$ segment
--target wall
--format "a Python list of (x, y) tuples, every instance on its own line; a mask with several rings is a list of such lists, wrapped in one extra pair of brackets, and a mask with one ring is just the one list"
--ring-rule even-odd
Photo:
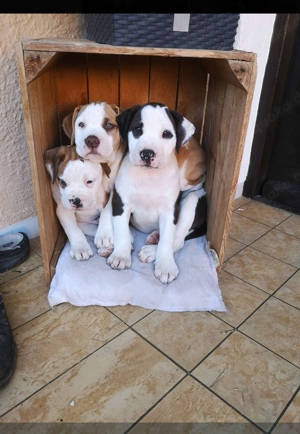
[(83, 17), (79, 14), (0, 14), (0, 113), (1, 124), (0, 135), (0, 234), (6, 233), (15, 230), (23, 230), (31, 237), (37, 236), (38, 232), (36, 214), (33, 196), (28, 154), (23, 121), (21, 98), (18, 78), (15, 48), (15, 43), (23, 39), (29, 39), (59, 37), (67, 38), (72, 37), (82, 37), (83, 27)]
[[(83, 24), (83, 16), (79, 14), (0, 14), (0, 116), (1, 120), (0, 137), (1, 150), (0, 155), (0, 234), (21, 230), (25, 231), (31, 238), (38, 235), (38, 230), (36, 214), (33, 196), (30, 170), (24, 126), (14, 43), (23, 39), (32, 39), (48, 37), (83, 37), (84, 33)], [(247, 175), (255, 123), (261, 88), (276, 14), (241, 14), (234, 49), (256, 52), (258, 61), (257, 78), (243, 156), (236, 197), (242, 194), (243, 184)]]
[(234, 49), (258, 53), (257, 54), (257, 75), (254, 93), (252, 103), (248, 128), (245, 142), (245, 146), (242, 161), (236, 194), (236, 198), (242, 196), (243, 187), (248, 171), (249, 164), (254, 131), (261, 90), (265, 71), (266, 63), (268, 59), (269, 52), (272, 35), (276, 14), (241, 14), (234, 45)]

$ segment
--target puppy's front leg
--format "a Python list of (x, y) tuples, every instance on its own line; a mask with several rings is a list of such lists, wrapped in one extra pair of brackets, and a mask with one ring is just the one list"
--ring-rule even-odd
[(168, 213), (162, 213), (159, 217), (159, 229), (160, 237), (158, 245), (157, 244), (156, 258), (154, 270), (155, 277), (157, 277), (163, 284), (169, 283), (175, 279), (178, 275), (179, 271), (177, 266), (175, 262), (173, 251), (173, 245), (175, 234), (176, 226), (174, 223), (174, 215), (172, 211)]
[(98, 249), (98, 255), (104, 257), (108, 257), (112, 253), (114, 245), (113, 233), (112, 212), (112, 200), (113, 192), (112, 190), (109, 200), (107, 204), (100, 214), (99, 222), (96, 234), (94, 240), (95, 245)]
[(130, 268), (131, 264), (131, 234), (129, 226), (129, 222), (131, 211), (128, 206), (124, 205), (119, 195), (115, 189), (113, 193), (112, 206), (112, 210), (113, 218), (112, 216), (114, 239), (114, 250), (108, 258), (107, 263), (114, 269), (121, 270)]
[(93, 257), (93, 252), (84, 234), (77, 224), (76, 218), (74, 212), (66, 209), (62, 206), (58, 205), (56, 209), (56, 213), (61, 224), (66, 234), (71, 246), (70, 252), (70, 256), (75, 259), (80, 260), (88, 260), (92, 255)]

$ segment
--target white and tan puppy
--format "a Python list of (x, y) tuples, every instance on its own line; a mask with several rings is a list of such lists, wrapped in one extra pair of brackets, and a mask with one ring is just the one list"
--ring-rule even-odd
[[(104, 102), (91, 102), (91, 103), (76, 107), (73, 112), (64, 118), (63, 123), (63, 127), (66, 134), (70, 139), (71, 145), (75, 144), (78, 155), (84, 159), (92, 161), (101, 164), (104, 172), (102, 184), (104, 189), (108, 194), (112, 191), (115, 178), (119, 168), (120, 163), (125, 151), (125, 144), (121, 141), (118, 126), (116, 120), (116, 116), (122, 112), (117, 105)], [(94, 241), (100, 256), (107, 256), (113, 251), (113, 234), (111, 216), (111, 204), (102, 211), (100, 218), (99, 227)]]
[(131, 238), (129, 225), (130, 221), (139, 231), (150, 234), (154, 231), (159, 231), (159, 239), (157, 247), (154, 274), (163, 283), (169, 283), (177, 277), (179, 271), (174, 259), (174, 242), (178, 212), (178, 206), (177, 202), (181, 187), (180, 175), (176, 155), (181, 146), (188, 141), (193, 134), (195, 129), (192, 123), (176, 112), (159, 103), (150, 103), (142, 106), (135, 106), (119, 115), (117, 119), (122, 139), (129, 149), (123, 160), (115, 180), (115, 185), (112, 197), (112, 207), (114, 238), (114, 250), (107, 260), (108, 264), (114, 269), (125, 269), (131, 267)]
[(71, 246), (70, 254), (72, 258), (79, 260), (86, 260), (94, 255), (85, 235), (96, 236), (98, 227), (98, 222), (100, 214), (107, 203), (108, 195), (105, 191), (102, 184), (103, 172), (102, 167), (100, 164), (79, 158), (76, 152), (75, 146), (61, 146), (45, 151), (44, 156), (44, 160), (45, 166), (51, 178), (51, 188), (53, 197), (56, 203), (56, 214), (67, 236)]
[(116, 120), (116, 116), (122, 112), (117, 105), (104, 102), (92, 102), (88, 104), (76, 107), (73, 112), (64, 118), (62, 123), (65, 133), (70, 139), (70, 145), (75, 144), (78, 155), (84, 159), (87, 159), (96, 163), (102, 163), (106, 175), (103, 181), (105, 190), (109, 192), (112, 190), (115, 177), (119, 167), (120, 162), (124, 154), (125, 146), (121, 141), (118, 126)]

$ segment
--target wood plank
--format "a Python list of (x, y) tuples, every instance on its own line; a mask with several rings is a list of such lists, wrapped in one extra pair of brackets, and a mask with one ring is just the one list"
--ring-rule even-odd
[(224, 59), (206, 58), (202, 58), (201, 62), (203, 66), (210, 75), (233, 85), (234, 86), (246, 90), (233, 71), (228, 62), (229, 61)]
[(248, 92), (249, 90), (249, 86), (251, 81), (252, 69), (252, 63), (244, 61), (228, 60), (228, 63), (232, 71), (243, 86)]
[(54, 74), (54, 70), (49, 70), (38, 79), (31, 82), (28, 86), (28, 97), (30, 112), (30, 117), (26, 119), (26, 123), (32, 131), (32, 141), (28, 141), (32, 177), (32, 181), (39, 226), (39, 231), (45, 274), (45, 280), (48, 282), (50, 278), (50, 272), (49, 265), (57, 235), (60, 225), (57, 219), (55, 211), (56, 207), (52, 196), (49, 176), (44, 166), (43, 157), (44, 150), (59, 145), (59, 131), (56, 107), (56, 98)]
[(46, 68), (49, 69), (53, 62), (57, 54), (56, 52), (31, 51), (24, 51), (24, 60), (25, 72), (26, 82), (28, 83), (38, 76), (41, 72), (45, 72)]
[(57, 98), (57, 106), (59, 122), (61, 142), (62, 145), (66, 145), (70, 143), (62, 128), (62, 122), (65, 116), (74, 111), (74, 108), (80, 105), (88, 103), (87, 73), (86, 54), (79, 54), (75, 55), (71, 53), (67, 53), (63, 59), (63, 61), (58, 63), (55, 67), (55, 75)]
[(242, 91), (227, 84), (224, 108), (222, 117), (221, 136), (218, 152), (213, 186), (211, 198), (211, 204), (214, 214), (211, 224), (212, 237), (211, 239), (212, 247), (218, 252), (220, 261), (222, 262), (227, 238), (232, 209), (231, 194), (233, 190), (235, 193), (236, 183), (234, 186), (234, 175), (236, 167), (239, 163), (238, 156), (243, 118), (247, 95)]
[(177, 92), (179, 69), (179, 59), (175, 58), (151, 58), (150, 76), (149, 102), (160, 102), (164, 104), (170, 108), (174, 110), (176, 107)]
[(198, 59), (181, 59), (180, 66), (180, 71), (177, 101), (177, 110), (195, 125), (196, 129), (195, 136), (200, 139), (206, 95), (207, 78), (207, 73), (202, 66)]
[(136, 56), (154, 56), (207, 58), (241, 60), (250, 61), (255, 60), (255, 54), (247, 52), (235, 50), (230, 51), (210, 50), (192, 49), (170, 48), (134, 47), (113, 46), (104, 44), (100, 44), (86, 39), (74, 39), (54, 38), (52, 39), (47, 39), (25, 40), (22, 41), (23, 50), (42, 51), (70, 52), (116, 54)]
[(88, 77), (88, 98), (89, 102), (95, 101), (113, 103), (119, 105), (119, 55), (106, 55), (92, 54), (87, 56), (87, 63), (88, 67), (87, 71)]
[(122, 109), (126, 109), (136, 104), (143, 104), (149, 101), (149, 58), (144, 56), (140, 57), (135, 57), (125, 56), (120, 58), (120, 106)]

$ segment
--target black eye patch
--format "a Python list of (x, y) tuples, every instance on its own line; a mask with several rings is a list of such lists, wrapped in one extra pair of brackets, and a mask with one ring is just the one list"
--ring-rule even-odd
[(143, 133), (143, 125), (141, 122), (141, 124), (134, 126), (132, 129), (133, 136), (136, 138), (139, 138)]

